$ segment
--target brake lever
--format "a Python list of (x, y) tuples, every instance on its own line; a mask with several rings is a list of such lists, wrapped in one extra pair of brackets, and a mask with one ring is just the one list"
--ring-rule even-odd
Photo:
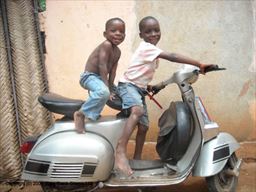
[(147, 95), (149, 96), (150, 100), (153, 100), (157, 106), (161, 109), (163, 109), (163, 108), (159, 102), (153, 97), (154, 95), (153, 93), (151, 96), (150, 92), (147, 91)]

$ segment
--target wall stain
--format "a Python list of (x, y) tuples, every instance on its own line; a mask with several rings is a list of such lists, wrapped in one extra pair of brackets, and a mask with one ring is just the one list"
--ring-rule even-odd
[(247, 94), (247, 93), (250, 88), (250, 87), (254, 85), (253, 82), (253, 80), (249, 80), (245, 82), (242, 88), (238, 97), (240, 98)]

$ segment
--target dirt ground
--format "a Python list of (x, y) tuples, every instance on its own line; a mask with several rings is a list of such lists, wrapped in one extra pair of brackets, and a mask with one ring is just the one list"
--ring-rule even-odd
[[(256, 192), (256, 143), (250, 144), (249, 145), (245, 143), (241, 145), (241, 149), (237, 153), (238, 158), (243, 158), (243, 162), (241, 168), (238, 183), (237, 192)], [(204, 178), (193, 177), (189, 177), (186, 181), (180, 184), (169, 186), (152, 188), (148, 191), (155, 192), (189, 192), (193, 191), (200, 192), (207, 192), (207, 186)], [(0, 192), (43, 192), (39, 184), (35, 183), (0, 183)], [(97, 190), (97, 192), (138, 192), (137, 188), (102, 188), (104, 189)], [(151, 146), (145, 146), (145, 153), (144, 158), (150, 155), (152, 156), (149, 151), (152, 151)], [(131, 151), (133, 150), (128, 150)]]

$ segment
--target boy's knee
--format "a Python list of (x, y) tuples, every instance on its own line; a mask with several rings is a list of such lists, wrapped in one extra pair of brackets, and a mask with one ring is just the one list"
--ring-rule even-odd
[(146, 133), (148, 130), (148, 126), (140, 124), (138, 126), (138, 131), (141, 133)]
[(99, 97), (105, 100), (108, 100), (110, 96), (110, 92), (108, 88), (106, 89), (102, 89), (98, 91), (98, 93)]
[(143, 115), (144, 111), (143, 107), (141, 106), (134, 106), (133, 108), (132, 106), (131, 113), (131, 114), (141, 117)]

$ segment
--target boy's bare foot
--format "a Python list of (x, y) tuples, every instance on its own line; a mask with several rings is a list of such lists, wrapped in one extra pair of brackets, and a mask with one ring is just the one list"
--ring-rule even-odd
[(85, 118), (84, 114), (80, 111), (76, 111), (74, 114), (74, 118), (75, 128), (78, 133), (84, 133), (85, 131), (85, 121), (84, 123)]
[(129, 164), (128, 159), (127, 159), (125, 154), (121, 152), (117, 152), (116, 155), (115, 163), (115, 167), (116, 171), (117, 171), (121, 172), (120, 171), (127, 176), (131, 176), (133, 173), (132, 169), (131, 169)]

